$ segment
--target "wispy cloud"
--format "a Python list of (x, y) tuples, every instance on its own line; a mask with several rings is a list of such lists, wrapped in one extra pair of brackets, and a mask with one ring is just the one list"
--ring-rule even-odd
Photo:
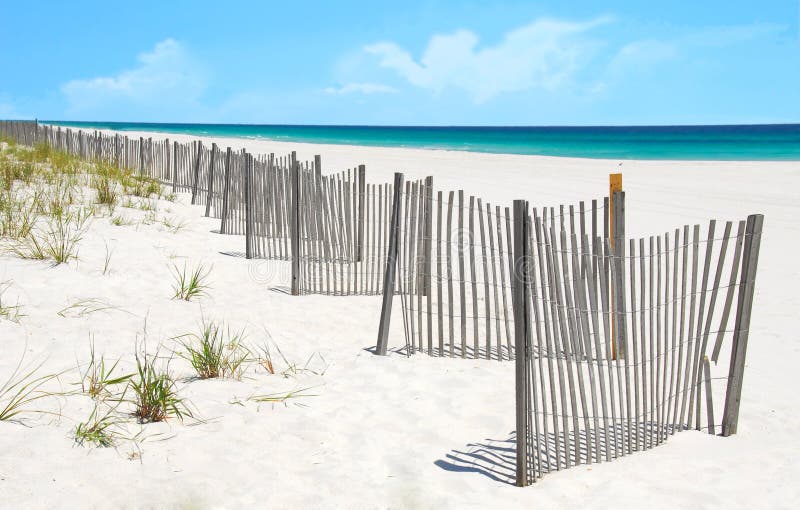
[(323, 90), (329, 94), (337, 94), (339, 95), (357, 93), (364, 94), (375, 94), (396, 93), (398, 89), (384, 84), (364, 82), (366, 83), (349, 83), (339, 87), (328, 87)]
[(479, 37), (470, 30), (459, 30), (449, 34), (433, 35), (418, 62), (407, 49), (393, 42), (379, 42), (363, 47), (366, 53), (377, 57), (380, 66), (391, 69), (413, 85), (440, 93), (449, 88), (460, 89), (467, 92), (475, 102), (483, 102), (503, 93), (538, 88), (553, 90), (567, 83), (593, 51), (593, 44), (585, 35), (591, 30), (612, 20), (608, 17), (601, 17), (585, 21), (571, 21), (543, 18), (508, 32), (498, 44), (479, 48)]
[(128, 111), (135, 107), (147, 111), (157, 111), (164, 108), (174, 111), (191, 104), (198, 99), (206, 87), (206, 81), (196, 62), (191, 57), (182, 44), (174, 39), (168, 38), (156, 44), (152, 50), (138, 55), (136, 66), (115, 75), (73, 80), (66, 83), (60, 89), (66, 97), (69, 111), (76, 114), (87, 114), (99, 112), (117, 111), (121, 105)]
[(8, 102), (0, 102), (0, 119), (15, 119), (24, 118), (16, 109), (16, 108), (12, 103)]
[(608, 68), (611, 73), (629, 72), (633, 69), (641, 70), (645, 68), (653, 66), (663, 61), (672, 59), (678, 56), (679, 52), (678, 44), (672, 42), (668, 42), (655, 40), (641, 40), (629, 43), (620, 48), (619, 50), (610, 61)]
[(624, 73), (639, 72), (662, 62), (683, 57), (691, 57), (714, 48), (725, 48), (745, 43), (760, 38), (777, 35), (785, 31), (787, 27), (775, 24), (759, 23), (742, 25), (714, 26), (697, 28), (685, 33), (662, 39), (647, 39), (634, 41), (624, 45), (618, 50), (611, 60), (609, 66), (609, 71), (617, 74)]

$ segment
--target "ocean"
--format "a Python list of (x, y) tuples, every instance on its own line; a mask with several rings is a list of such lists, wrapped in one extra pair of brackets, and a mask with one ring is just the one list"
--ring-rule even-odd
[(495, 153), (613, 159), (720, 160), (800, 161), (800, 124), (689, 126), (542, 127), (439, 127), (220, 124), (40, 121), (47, 124), (126, 131), (148, 131), (295, 142), (417, 148)]

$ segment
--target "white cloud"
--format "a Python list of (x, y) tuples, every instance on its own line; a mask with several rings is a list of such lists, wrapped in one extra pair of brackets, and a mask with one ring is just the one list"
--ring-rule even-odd
[(464, 90), (477, 102), (483, 102), (502, 93), (538, 88), (553, 90), (568, 83), (583, 61), (588, 58), (594, 47), (584, 36), (590, 30), (611, 20), (606, 16), (583, 22), (575, 22), (543, 18), (507, 33), (497, 45), (478, 48), (479, 37), (469, 30), (461, 30), (448, 34), (433, 36), (417, 62), (407, 50), (392, 42), (380, 42), (366, 46), (364, 52), (378, 57), (380, 66), (393, 70), (413, 85), (440, 93), (449, 87)]
[(137, 58), (137, 65), (116, 75), (74, 80), (65, 83), (60, 89), (69, 102), (69, 111), (75, 114), (91, 114), (112, 115), (116, 112), (123, 112), (126, 117), (135, 116), (141, 111), (146, 114), (181, 111), (192, 105), (201, 95), (206, 87), (206, 81), (198, 66), (180, 42), (169, 38), (156, 44), (152, 51), (140, 54)]
[(355, 93), (365, 94), (388, 93), (396, 93), (398, 90), (393, 87), (384, 84), (367, 82), (365, 83), (349, 83), (339, 87), (329, 87), (324, 89), (325, 92), (329, 94), (337, 94), (339, 95)]
[(663, 61), (672, 59), (678, 56), (679, 52), (678, 46), (676, 43), (654, 40), (641, 40), (627, 44), (621, 48), (613, 58), (609, 64), (609, 71), (613, 73), (620, 73), (635, 70), (639, 71)]
[(0, 119), (17, 119), (24, 118), (24, 116), (17, 112), (15, 106), (9, 102), (0, 102)]

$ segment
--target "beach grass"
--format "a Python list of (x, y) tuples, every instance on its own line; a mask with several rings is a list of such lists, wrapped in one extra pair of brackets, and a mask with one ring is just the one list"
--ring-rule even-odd
[(99, 406), (95, 405), (87, 420), (77, 424), (73, 432), (73, 436), (75, 443), (82, 447), (88, 444), (93, 444), (99, 447), (111, 447), (115, 445), (117, 441), (115, 429), (124, 422), (115, 412), (113, 408), (108, 410), (104, 413), (99, 413)]
[(46, 385), (59, 378), (60, 373), (41, 373), (44, 361), (33, 365), (25, 365), (24, 361), (25, 357), (23, 354), (9, 377), (0, 384), (0, 421), (9, 421), (27, 414), (46, 414), (50, 412), (35, 408), (31, 405), (40, 400), (58, 395), (61, 393), (49, 391), (44, 389)]
[(118, 374), (117, 369), (120, 359), (117, 359), (113, 364), (107, 365), (104, 356), (96, 356), (94, 341), (90, 341), (90, 359), (86, 369), (83, 371), (80, 384), (83, 393), (95, 400), (102, 400), (107, 398), (113, 396), (112, 387), (128, 382), (133, 376), (133, 374)]
[(136, 352), (136, 371), (129, 383), (134, 395), (134, 415), (140, 423), (161, 422), (173, 417), (183, 421), (184, 418), (194, 416), (185, 399), (178, 394), (176, 383), (169, 371), (169, 359), (164, 366), (157, 366), (158, 355), (149, 355), (145, 352)]
[(193, 333), (179, 337), (183, 350), (181, 354), (191, 365), (199, 378), (204, 379), (221, 377), (226, 378), (241, 379), (246, 363), (251, 357), (250, 350), (244, 345), (245, 333), (244, 329), (236, 331), (232, 330), (224, 324), (218, 324), (213, 321), (203, 322), (200, 333)]
[(18, 300), (14, 305), (9, 305), (4, 297), (6, 292), (11, 285), (11, 281), (0, 282), (0, 319), (7, 320), (18, 324), (24, 316), (25, 317), (21, 310), (22, 310)]
[(173, 299), (178, 299), (186, 301), (190, 301), (205, 295), (210, 288), (207, 282), (212, 268), (199, 263), (195, 268), (190, 270), (185, 263), (182, 269), (173, 264)]

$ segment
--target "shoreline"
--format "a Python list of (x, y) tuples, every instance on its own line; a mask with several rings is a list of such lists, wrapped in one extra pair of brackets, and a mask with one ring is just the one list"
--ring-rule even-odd
[[(157, 130), (137, 129), (130, 129), (120, 130), (108, 128), (87, 127), (62, 124), (51, 124), (47, 122), (40, 122), (40, 124), (89, 132), (117, 133), (121, 134), (138, 135), (145, 133), (151, 136), (158, 135), (158, 139), (167, 138), (177, 140), (188, 138), (201, 138), (228, 140), (238, 140), (250, 142), (270, 144), (288, 144), (369, 149), (412, 150), (452, 153), (464, 153), (472, 155), (487, 155), (528, 157), (613, 162), (641, 162), (730, 163), (742, 162), (755, 163), (800, 163), (800, 159), (723, 159), (669, 158), (601, 157), (574, 156), (568, 155), (528, 154), (523, 153), (438, 147), (369, 144), (284, 140), (260, 136), (231, 136), (203, 133), (183, 133)], [(596, 126), (582, 126), (574, 128), (593, 128)], [(685, 126), (654, 126), (667, 128)], [(371, 126), (345, 126), (349, 127), (373, 127)], [(233, 124), (230, 126), (248, 126), (244, 125)], [(399, 127), (397, 126), (376, 126), (380, 127)], [(632, 126), (648, 128), (652, 126)], [(623, 129), (631, 126), (618, 126)], [(312, 127), (330, 127), (328, 126), (308, 126)], [(796, 124), (784, 124), (789, 127)], [(444, 126), (432, 126), (439, 129)], [(751, 126), (762, 126), (757, 123)]]
[[(216, 143), (223, 148), (230, 146), (235, 150), (244, 149), (251, 153), (285, 155), (295, 150), (299, 161), (312, 161), (315, 154), (321, 154), (323, 174), (366, 166), (368, 184), (391, 182), (395, 171), (404, 172), (406, 180), (419, 179), (432, 175), (437, 191), (462, 190), (492, 204), (510, 207), (513, 199), (528, 198), (533, 206), (576, 205), (581, 201), (601, 200), (608, 192), (608, 174), (622, 172), (627, 205), (631, 213), (626, 227), (631, 236), (672, 229), (680, 222), (703, 222), (713, 218), (723, 219), (738, 218), (767, 209), (800, 201), (800, 192), (784, 193), (774, 184), (796, 181), (800, 175), (800, 162), (638, 160), (616, 161), (596, 159), (478, 153), (421, 149), (282, 142), (236, 138), (177, 134), (169, 136), (161, 132), (97, 130), (106, 133), (183, 142), (200, 139), (207, 144)], [(640, 221), (642, 210), (659, 211), (655, 221)], [(770, 196), (768, 204), (755, 197)], [(80, 128), (87, 133), (95, 129)], [(751, 192), (743, 195), (742, 189)]]

